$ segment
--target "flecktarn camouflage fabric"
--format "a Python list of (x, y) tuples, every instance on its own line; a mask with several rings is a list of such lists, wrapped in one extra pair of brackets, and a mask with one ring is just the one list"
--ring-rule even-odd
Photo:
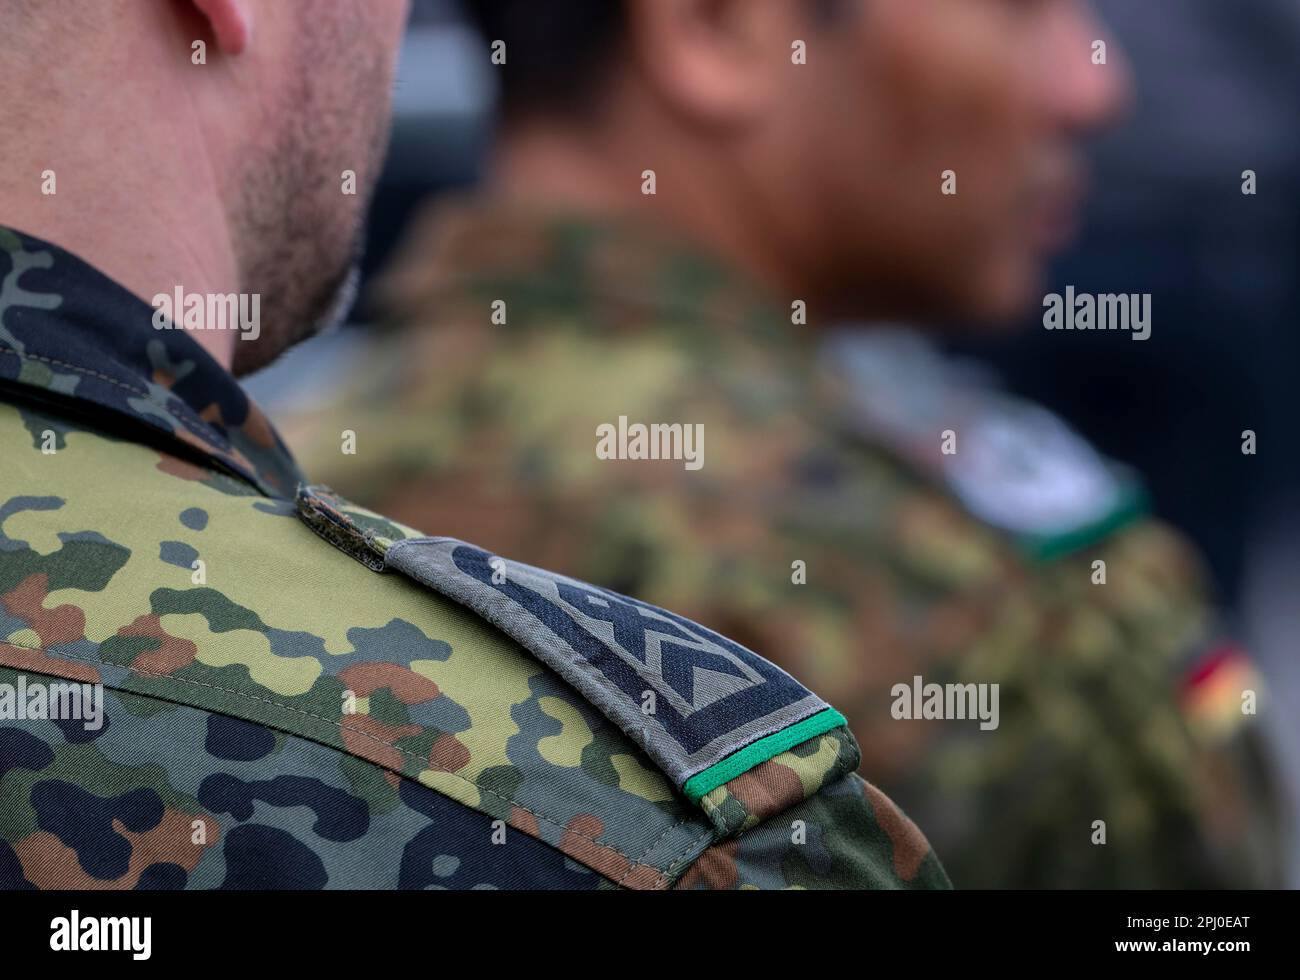
[[(857, 777), (858, 747), (835, 709), (742, 646), (659, 608), (535, 568), (481, 578), (482, 549), (424, 536), (306, 483), (275, 431), (237, 384), (185, 331), (153, 328), (151, 307), (61, 249), (0, 228), (0, 888), (394, 888), (947, 887), (947, 878), (921, 833), (887, 798)], [(630, 714), (642, 691), (659, 693), (660, 712)]]

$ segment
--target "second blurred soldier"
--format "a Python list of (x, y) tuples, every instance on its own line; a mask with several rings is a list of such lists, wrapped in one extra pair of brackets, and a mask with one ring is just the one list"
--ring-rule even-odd
[[(1046, 414), (958, 380), (917, 341), (884, 339), (857, 379), (873, 386), (857, 399), (815, 357), (824, 327), (848, 320), (951, 317), (996, 322), (1037, 303), (1044, 257), (1068, 238), (1083, 178), (1075, 141), (1115, 113), (1126, 97), (1126, 67), (1081, 2), (990, 0), (574, 0), (545, 4), (499, 0), (472, 4), (502, 88), (503, 124), (487, 184), (477, 198), (443, 207), (423, 225), (385, 287), (394, 332), (376, 339), (361, 387), (323, 420), (309, 466), (350, 495), (434, 533), (447, 525), (510, 558), (543, 564), (683, 610), (805, 676), (848, 712), (872, 776), (926, 827), (959, 886), (1179, 886), (1258, 883), (1268, 868), (1240, 703), (1255, 681), (1247, 660), (1219, 640), (1193, 555), (1171, 532), (1141, 515), (1141, 491)], [(969, 719), (901, 720), (912, 684), (983, 684), (998, 695), (995, 727)], [(692, 459), (606, 459), (597, 436), (638, 425), (676, 424), (705, 436)], [(339, 454), (338, 430), (356, 431), (356, 455)]]

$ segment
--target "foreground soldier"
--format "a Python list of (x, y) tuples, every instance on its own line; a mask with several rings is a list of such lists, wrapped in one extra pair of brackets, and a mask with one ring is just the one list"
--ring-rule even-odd
[[(340, 194), (339, 174), (351, 170), (364, 188), (376, 174), (403, 3), (371, 0), (267, 1), (5, 3), (0, 128), (25, 136), (0, 176), (0, 218), (0, 249), (0, 883), (5, 888), (504, 887), (940, 887), (948, 882), (922, 835), (886, 798), (854, 775), (859, 751), (835, 710), (751, 652), (683, 619), (613, 593), (506, 561), (449, 538), (427, 538), (301, 483), (293, 458), (227, 370), (257, 367), (338, 306), (364, 195)], [(109, 77), (121, 86), (84, 116), (82, 92)], [(195, 38), (212, 44), (201, 64), (192, 59)], [(37, 64), (64, 65), (55, 85)]]
[[(1163, 886), (1257, 883), (1272, 866), (1242, 708), (1256, 688), (1249, 662), (1219, 636), (1193, 557), (1179, 537), (1143, 516), (1140, 490), (1046, 414), (959, 378), (916, 337), (877, 336), (834, 349), (834, 373), (817, 362), (817, 326), (866, 316), (1007, 316), (1034, 302), (1044, 253), (1066, 230), (1078, 182), (1074, 138), (1109, 117), (1124, 92), (1122, 60), (1091, 63), (1098, 30), (1074, 0), (1033, 3), (895, 0), (500, 3), (472, 4), (497, 52), (506, 113), (487, 191), (422, 225), (389, 284), (394, 331), (377, 339), (356, 392), (318, 423), (312, 463), (354, 496), (414, 523), (461, 527), (485, 545), (677, 607), (835, 692), (864, 748), (867, 771), (928, 830), (958, 885)], [(998, 685), (997, 718), (936, 720), (911, 692), (930, 684)], [(343, 429), (356, 434), (355, 455), (339, 453)], [(667, 445), (637, 426), (670, 425)]]

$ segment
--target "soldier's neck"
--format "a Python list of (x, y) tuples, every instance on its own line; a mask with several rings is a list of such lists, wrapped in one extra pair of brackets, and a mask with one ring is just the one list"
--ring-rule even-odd
[(789, 269), (762, 247), (771, 237), (752, 225), (753, 213), (728, 187), (726, 178), (717, 172), (716, 164), (669, 139), (649, 149), (645, 141), (628, 139), (623, 131), (608, 134), (597, 127), (577, 127), (549, 120), (530, 125), (524, 121), (512, 126), (496, 148), (487, 185), (488, 193), (500, 203), (607, 218), (629, 215), (676, 234), (711, 253), (771, 292), (783, 294)]

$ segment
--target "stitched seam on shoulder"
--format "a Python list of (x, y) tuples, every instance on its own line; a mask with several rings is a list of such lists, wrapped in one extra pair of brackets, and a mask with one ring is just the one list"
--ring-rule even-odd
[[(432, 769), (446, 773), (501, 801), (516, 807), (555, 828), (618, 854), (632, 863), (616, 884), (621, 885), (635, 868), (648, 865), (644, 860), (656, 845), (671, 832), (690, 821), (689, 815), (670, 827), (636, 859), (613, 845), (577, 831), (465, 777), (414, 753), (387, 742), (375, 735), (281, 703), (199, 681), (127, 667), (131, 675), (147, 677), (210, 689), (307, 717), (369, 739), (387, 747)], [(123, 666), (67, 653), (50, 651), (43, 647), (24, 645), (7, 640), (0, 642), (0, 647), (6, 646), (44, 654), (54, 660), (74, 660), (102, 667), (119, 667)], [(111, 689), (146, 698), (148, 694), (106, 684)], [(221, 714), (215, 709), (192, 705), (186, 705), (198, 710)], [(666, 877), (667, 873), (654, 868)], [(415, 778), (398, 773), (405, 778)]]
[[(0, 346), (0, 353), (12, 355), (20, 360), (37, 361), (77, 372), (114, 385), (148, 400), (153, 404), (166, 411), (172, 411), (172, 405), (160, 405), (147, 391), (122, 382), (108, 375), (81, 367), (77, 365), (41, 355), (25, 354), (4, 346)], [(204, 439), (213, 439), (218, 447), (228, 454), (233, 450), (231, 444), (212, 428), (204, 424), (190, 406), (177, 398), (176, 400), (181, 410), (176, 416), (194, 435)]]
[(684, 870), (689, 863), (687, 857), (699, 844), (715, 834), (715, 829), (711, 825), (704, 833), (687, 844), (673, 859), (665, 868), (664, 873), (671, 880), (675, 880), (679, 869)]
[[(647, 856), (674, 830), (686, 821), (684, 820), (679, 823), (668, 828), (648, 846), (641, 856), (643, 859)], [(635, 869), (636, 865), (631, 865), (618, 880), (615, 884), (622, 886), (628, 877)]]

